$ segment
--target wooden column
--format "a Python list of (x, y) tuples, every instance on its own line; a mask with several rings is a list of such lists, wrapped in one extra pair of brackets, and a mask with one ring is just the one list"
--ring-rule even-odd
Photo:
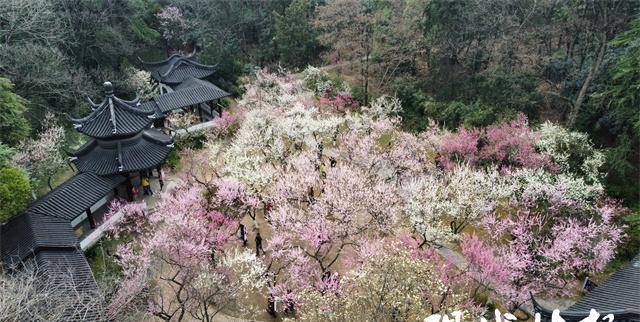
[(133, 197), (132, 192), (133, 185), (130, 177), (128, 173), (127, 178), (127, 193), (128, 201), (131, 202), (133, 201)]
[(86, 210), (87, 218), (89, 222), (90, 227), (91, 229), (95, 229), (96, 227), (96, 223), (90, 208)]

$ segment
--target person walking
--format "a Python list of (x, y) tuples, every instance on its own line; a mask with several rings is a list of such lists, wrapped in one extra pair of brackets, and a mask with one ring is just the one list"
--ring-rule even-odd
[(150, 182), (148, 178), (149, 177), (144, 176), (141, 180), (141, 184), (143, 188), (143, 194), (148, 196), (153, 194), (150, 186)]
[(159, 179), (160, 191), (162, 191), (164, 186), (164, 179), (165, 181), (164, 171), (161, 169), (159, 169)]
[(137, 186), (132, 185), (130, 190), (131, 192), (131, 201), (135, 201), (137, 199), (139, 191), (138, 190), (136, 187)]
[(318, 160), (322, 161), (323, 152), (324, 148), (322, 143), (318, 143), (317, 146), (317, 150)]
[(258, 231), (255, 238), (256, 250), (256, 256), (260, 256), (260, 252), (261, 250), (264, 255), (264, 251), (262, 245), (262, 238), (259, 231)]
[(246, 230), (245, 226), (242, 224), (240, 224), (239, 227), (240, 239), (242, 240), (243, 246), (243, 247), (247, 247), (247, 243)]

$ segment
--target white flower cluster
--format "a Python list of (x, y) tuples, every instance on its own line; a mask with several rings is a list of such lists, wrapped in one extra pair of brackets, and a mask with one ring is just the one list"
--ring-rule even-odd
[(142, 100), (148, 100), (157, 95), (157, 87), (154, 81), (153, 81), (149, 72), (141, 70), (132, 67), (127, 70), (128, 75), (127, 82), (132, 88), (134, 88)]
[(466, 166), (461, 166), (451, 171), (436, 175), (426, 175), (408, 184), (404, 188), (405, 207), (404, 211), (415, 230), (425, 238), (427, 242), (434, 243), (450, 242), (457, 239), (457, 230), (462, 229), (468, 224), (493, 209), (498, 202), (508, 199), (511, 193), (511, 188), (506, 178), (501, 176), (495, 169), (483, 170), (476, 170)]
[(380, 97), (375, 100), (368, 106), (363, 106), (361, 110), (363, 114), (373, 119), (392, 118), (398, 117), (403, 111), (400, 100), (395, 97), (385, 95)]
[(538, 132), (539, 138), (536, 142), (537, 149), (552, 156), (554, 163), (558, 166), (558, 170), (563, 173), (574, 173), (582, 175), (585, 179), (591, 182), (599, 182), (602, 177), (600, 170), (604, 164), (605, 158), (603, 153), (595, 149), (587, 134), (583, 133), (570, 131), (563, 127), (549, 122), (544, 122)]

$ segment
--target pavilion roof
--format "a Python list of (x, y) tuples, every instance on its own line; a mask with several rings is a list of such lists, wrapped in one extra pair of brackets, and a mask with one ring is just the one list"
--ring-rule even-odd
[(74, 219), (84, 211), (101, 199), (116, 187), (125, 181), (127, 178), (121, 175), (101, 176), (89, 172), (78, 174), (60, 185), (55, 189), (31, 205), (28, 209), (29, 212), (38, 213), (48, 216), (64, 219), (70, 221)]
[(78, 241), (71, 227), (71, 221), (102, 198), (126, 179), (125, 177), (120, 175), (105, 177), (99, 176), (92, 173), (81, 173), (62, 184), (34, 203), (23, 213), (11, 219), (0, 227), (0, 256), (4, 265), (10, 267), (21, 262), (27, 258), (32, 256), (42, 249), (57, 248), (74, 248), (78, 245)]
[[(46, 249), (41, 251), (36, 254), (35, 259), (38, 269), (51, 279), (55, 280), (64, 278), (70, 274), (73, 278), (74, 285), (61, 285), (64, 287), (72, 287), (76, 290), (82, 291), (91, 290), (97, 290), (97, 285), (89, 265), (81, 250), (77, 248), (71, 249), (61, 249)], [(60, 284), (68, 281), (59, 281)]]
[(78, 246), (78, 241), (68, 220), (48, 216), (37, 213), (28, 212), (13, 218), (2, 226), (2, 236), (1, 253), (4, 266), (9, 268), (18, 266), (22, 264), (24, 260), (34, 255), (40, 250), (46, 248), (68, 248), (72, 249)]
[(176, 86), (175, 90), (155, 97), (151, 100), (142, 104), (140, 108), (147, 110), (156, 110), (157, 113), (164, 114), (176, 109), (198, 104), (219, 99), (230, 95), (229, 93), (219, 88), (215, 85), (207, 81), (191, 77), (186, 80), (182, 83)]
[(81, 172), (91, 172), (100, 175), (108, 175), (138, 171), (155, 167), (161, 164), (166, 158), (171, 150), (173, 138), (154, 129), (147, 129), (132, 137), (115, 141), (105, 141), (93, 139), (88, 142), (76, 151), (69, 154), (72, 161)]
[(71, 118), (71, 120), (78, 131), (95, 138), (103, 138), (120, 137), (134, 135), (150, 125), (153, 121), (154, 117), (154, 112), (140, 108), (139, 99), (131, 101), (124, 100), (117, 97), (113, 94), (113, 88), (111, 82), (105, 82), (104, 86), (105, 90), (105, 97), (101, 103), (96, 104), (89, 100), (93, 110), (90, 114), (82, 118)]
[(622, 310), (635, 310), (640, 319), (640, 255), (637, 255), (627, 266), (614, 273), (611, 277), (591, 291), (573, 305), (566, 310), (571, 311), (583, 311), (587, 312), (591, 309), (595, 309), (599, 312)]
[(179, 84), (191, 77), (201, 79), (210, 76), (218, 70), (219, 65), (205, 65), (197, 62), (194, 54), (187, 56), (177, 54), (173, 54), (165, 60), (153, 62), (143, 62), (144, 68), (151, 73), (151, 76), (159, 82), (172, 85)]
[[(640, 253), (626, 266), (613, 274), (611, 277), (588, 293), (582, 298), (560, 314), (567, 322), (580, 321), (589, 315), (590, 310), (595, 309), (602, 317), (610, 313), (614, 315), (616, 321), (640, 322)], [(542, 315), (542, 321), (549, 321), (551, 316), (551, 310), (543, 307), (533, 298), (534, 309)]]
[(59, 292), (69, 293), (70, 299), (69, 306), (63, 313), (65, 321), (101, 321), (99, 313), (95, 304), (99, 304), (99, 288), (96, 282), (90, 267), (82, 251), (78, 248), (70, 249), (55, 248), (53, 249), (44, 249), (38, 252), (31, 263), (36, 265), (37, 272), (47, 279), (48, 283), (55, 286)]

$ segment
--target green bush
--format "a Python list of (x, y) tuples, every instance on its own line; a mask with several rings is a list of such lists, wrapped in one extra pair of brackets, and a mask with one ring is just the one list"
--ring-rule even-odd
[(468, 104), (459, 101), (441, 102), (437, 102), (430, 98), (424, 103), (425, 115), (430, 118), (437, 121), (440, 124), (451, 129), (457, 128), (461, 126), (469, 128), (474, 127), (483, 127), (495, 123), (500, 120), (510, 118), (514, 116), (506, 111), (499, 113), (491, 106), (486, 105), (478, 101)]
[[(350, 91), (352, 95), (352, 98), (358, 102), (362, 105), (365, 101), (365, 93), (364, 88), (358, 85), (355, 85), (350, 87)], [(370, 97), (369, 101), (373, 101), (373, 98)]]
[(5, 222), (26, 208), (30, 199), (31, 193), (31, 189), (28, 178), (26, 176), (22, 171), (16, 168), (2, 168), (0, 171), (0, 204), (2, 205), (0, 208), (0, 222)]
[(178, 167), (181, 158), (177, 148), (173, 148), (170, 152), (165, 161), (168, 166), (173, 170), (174, 170)]

